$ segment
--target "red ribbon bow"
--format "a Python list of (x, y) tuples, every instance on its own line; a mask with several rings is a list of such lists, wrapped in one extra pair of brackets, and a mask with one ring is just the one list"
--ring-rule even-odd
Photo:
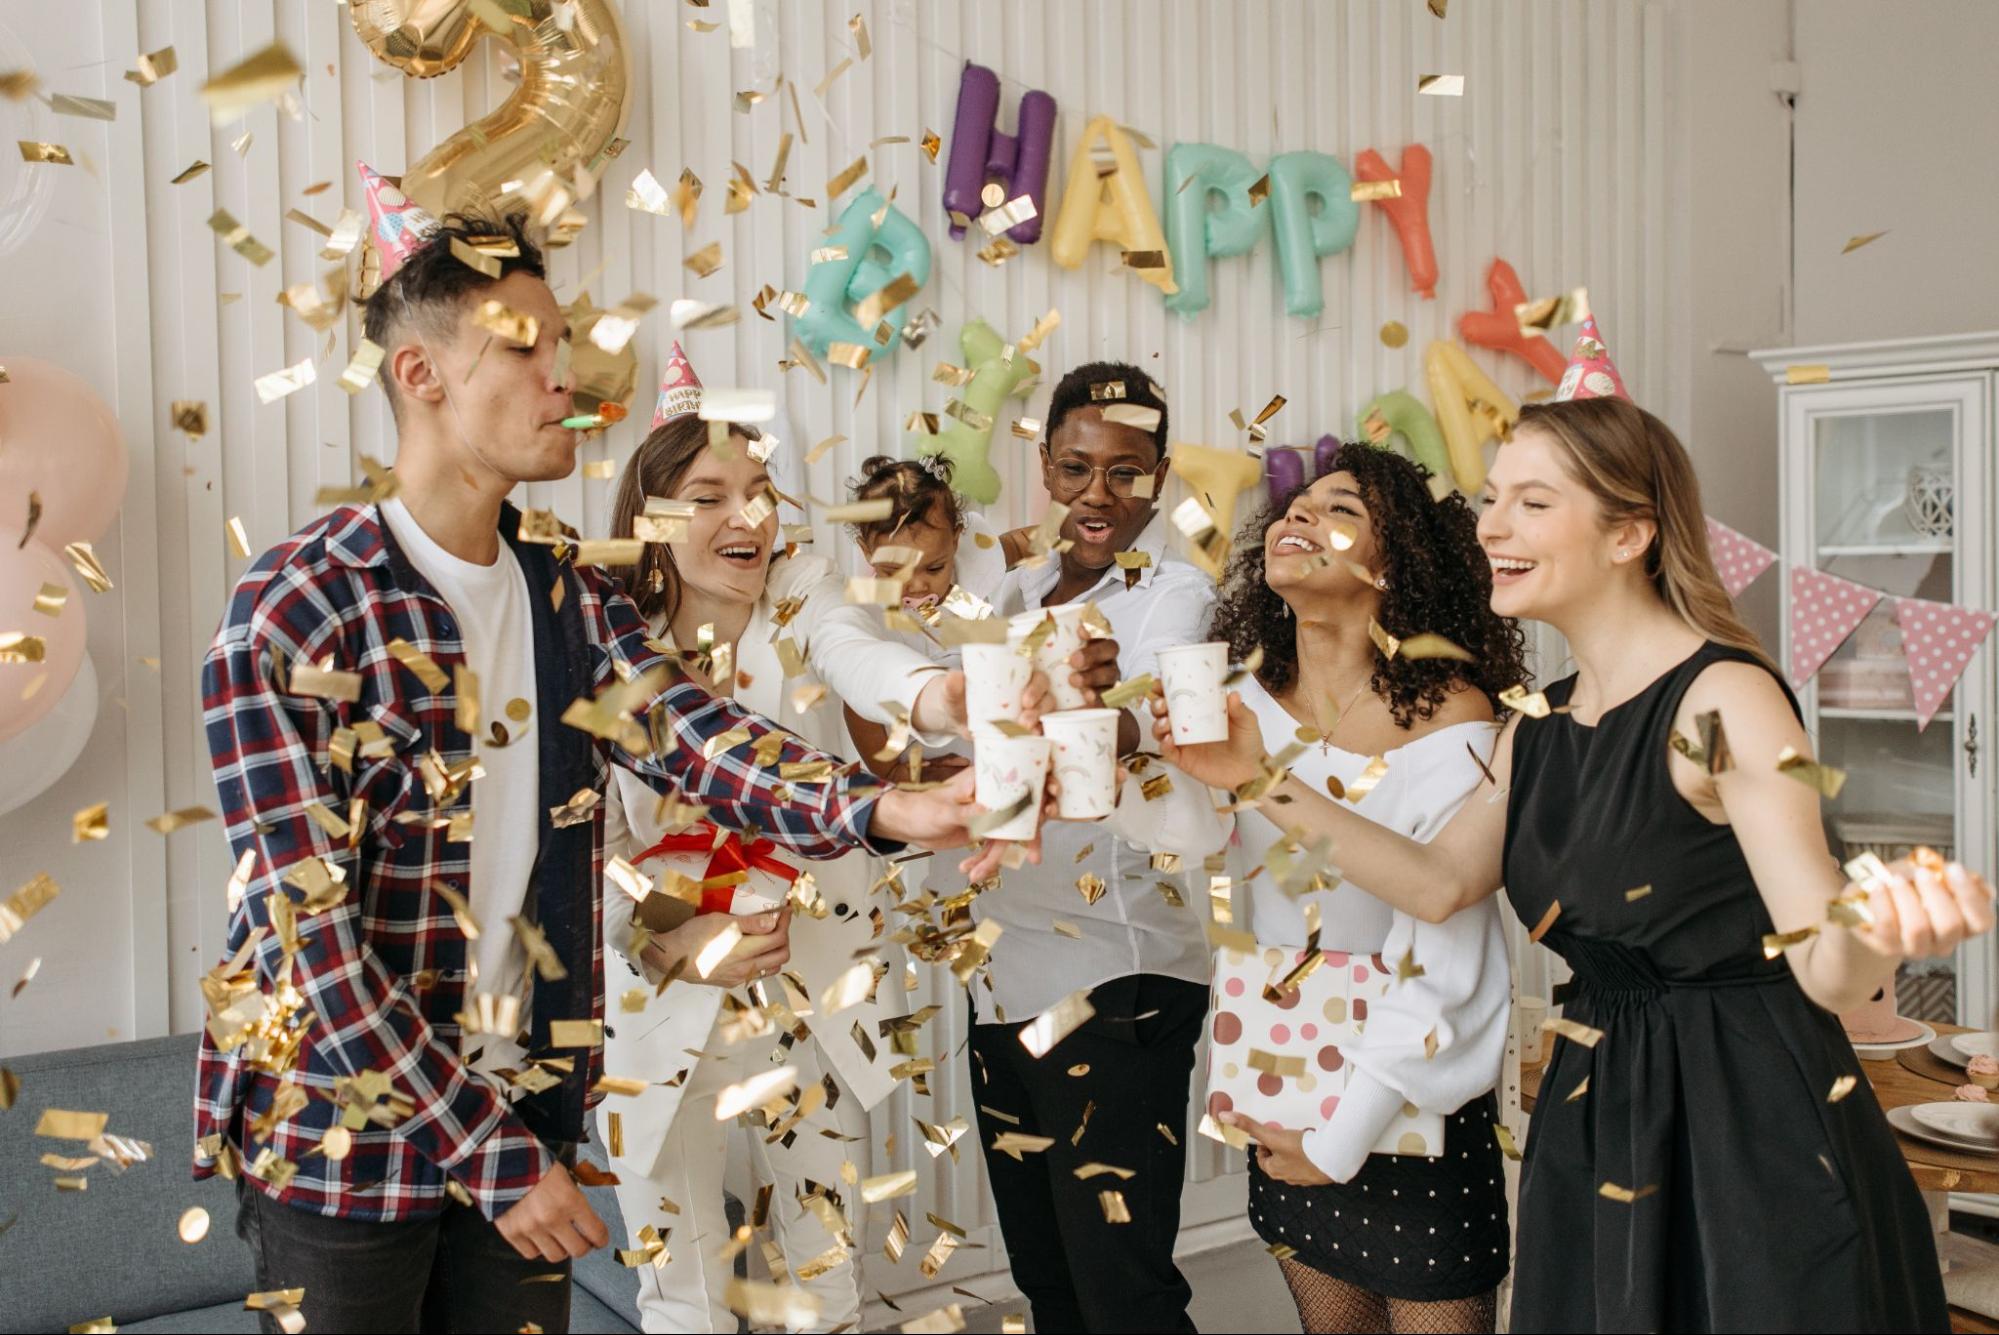
[[(709, 880), (757, 869), (777, 876), (789, 883), (795, 882), (801, 872), (774, 856), (777, 846), (769, 839), (757, 837), (745, 842), (737, 832), (726, 832), (719, 844), (715, 843), (716, 825), (702, 822), (684, 832), (668, 835), (630, 860), (636, 866), (656, 856), (668, 854), (711, 853), (703, 879)], [(737, 884), (707, 885), (702, 891), (699, 911), (705, 913), (729, 913)]]

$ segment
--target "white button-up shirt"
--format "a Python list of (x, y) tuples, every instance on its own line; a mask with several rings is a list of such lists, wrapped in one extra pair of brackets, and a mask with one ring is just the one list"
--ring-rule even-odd
[[(1175, 789), (1166, 797), (1147, 803), (1136, 780), (1126, 783), (1117, 814), (1100, 822), (1044, 821), (1041, 862), (1006, 871), (999, 886), (974, 900), (974, 917), (999, 923), (1003, 931), (991, 949), (990, 991), (980, 982), (973, 987), (979, 1022), (1024, 1022), (1074, 991), (1135, 974), (1157, 974), (1205, 984), (1210, 976), (1205, 931), (1207, 881), (1198, 857), (1218, 844), (1212, 804), (1208, 791), (1177, 772), (1154, 766), (1152, 773), (1170, 773)], [(1161, 511), (1131, 546), (1152, 558), (1129, 589), (1122, 568), (1111, 566), (1096, 585), (1074, 601), (1095, 603), (1114, 630), (1122, 679), (1156, 671), (1159, 649), (1204, 641), (1215, 587), (1197, 567), (1167, 552), (1167, 519)], [(1054, 560), (1010, 572), (992, 601), (1002, 616), (1041, 607), (1059, 579), (1059, 563)], [(1179, 850), (1198, 849), (1181, 874), (1153, 872), (1148, 849)], [(1076, 887), (1086, 873), (1102, 878), (1106, 890), (1092, 905)], [(1175, 908), (1157, 886), (1169, 882), (1183, 904)], [(1141, 707), (1141, 736), (1150, 744), (1150, 714)]]

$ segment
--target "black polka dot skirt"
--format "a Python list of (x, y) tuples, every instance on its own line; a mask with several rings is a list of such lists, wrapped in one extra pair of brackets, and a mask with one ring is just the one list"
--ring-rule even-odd
[(1509, 1228), (1501, 1154), (1494, 1135), (1496, 1104), (1489, 1094), (1446, 1117), (1444, 1154), (1434, 1157), (1371, 1154), (1360, 1172), (1348, 1183), (1299, 1188), (1269, 1179), (1250, 1160), (1249, 1217), (1260, 1238), (1296, 1249), (1293, 1258), (1353, 1286), (1405, 1301), (1444, 1301), (1472, 1297), (1496, 1288), (1509, 1267)]

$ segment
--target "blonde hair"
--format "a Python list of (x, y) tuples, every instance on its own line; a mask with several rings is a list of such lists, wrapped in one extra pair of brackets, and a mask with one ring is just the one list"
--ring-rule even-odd
[(1708, 639), (1749, 653), (1774, 672), (1776, 666), (1753, 631), (1741, 620), (1717, 573), (1709, 548), (1698, 480), (1683, 445), (1659, 418), (1623, 398), (1600, 397), (1523, 406), (1516, 430), (1532, 426), (1546, 433), (1561, 449), (1570, 472), (1599, 502), (1607, 527), (1643, 519), (1654, 523), (1657, 533), (1644, 554), (1645, 570), (1654, 591), (1685, 623)]

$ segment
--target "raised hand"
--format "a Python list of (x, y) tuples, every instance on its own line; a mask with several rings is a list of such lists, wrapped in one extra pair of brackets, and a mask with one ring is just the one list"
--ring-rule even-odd
[(1872, 924), (1856, 928), (1855, 935), (1873, 951), (1888, 957), (1919, 957), (1947, 955), (1966, 939), (1990, 931), (1994, 925), (1994, 890), (1980, 875), (1959, 863), (1948, 862), (1926, 846), (1888, 866), (1888, 878), (1872, 877), (1865, 885), (1867, 912)]
[(1181, 746), (1173, 741), (1166, 703), (1156, 694), (1151, 701), (1155, 722), (1153, 730), (1163, 759), (1198, 781), (1217, 789), (1232, 790), (1256, 778), (1267, 755), (1255, 713), (1242, 702), (1238, 693), (1230, 691), (1227, 701), (1228, 737), (1225, 741)]

